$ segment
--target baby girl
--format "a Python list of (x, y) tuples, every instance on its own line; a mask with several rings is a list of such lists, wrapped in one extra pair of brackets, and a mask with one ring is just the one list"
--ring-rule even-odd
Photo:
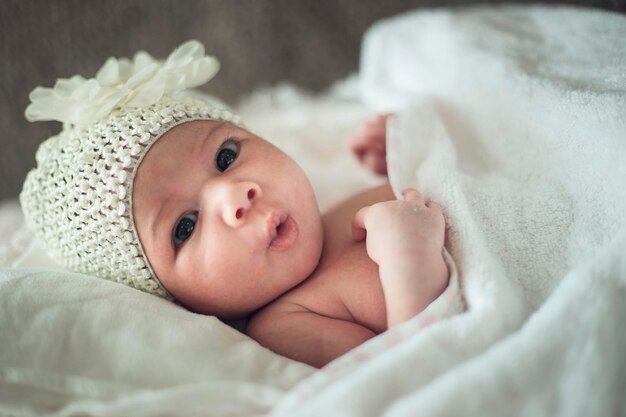
[[(54, 258), (73, 270), (106, 278), (177, 302), (192, 311), (226, 319), (251, 318), (245, 333), (276, 353), (320, 367), (376, 335), (420, 313), (445, 290), (449, 280), (449, 266), (443, 250), (445, 223), (441, 208), (412, 189), (404, 190), (404, 200), (396, 200), (388, 184), (354, 196), (322, 216), (311, 186), (301, 168), (278, 148), (246, 129), (237, 116), (203, 100), (176, 93), (181, 90), (203, 84), (215, 75), (219, 65), (193, 40), (176, 49), (163, 64), (141, 51), (132, 61), (110, 59), (92, 80), (78, 76), (57, 82), (54, 89), (35, 89), (25, 116), (31, 120), (59, 120), (65, 123), (63, 131), (42, 144), (37, 154), (38, 167), (29, 173), (20, 198), (27, 219)], [(385, 115), (371, 120), (352, 139), (352, 149), (365, 165), (379, 173), (385, 173)]]

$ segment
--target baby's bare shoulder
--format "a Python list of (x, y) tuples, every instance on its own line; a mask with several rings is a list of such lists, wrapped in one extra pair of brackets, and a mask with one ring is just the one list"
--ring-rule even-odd
[(256, 312), (250, 319), (247, 328), (246, 333), (254, 338), (254, 334), (259, 335), (260, 333), (273, 332), (280, 328), (284, 328), (289, 326), (293, 322), (292, 317), (305, 313), (320, 315), (324, 315), (311, 306), (307, 305), (307, 296), (314, 288), (298, 288), (299, 291), (292, 291), (280, 297)]

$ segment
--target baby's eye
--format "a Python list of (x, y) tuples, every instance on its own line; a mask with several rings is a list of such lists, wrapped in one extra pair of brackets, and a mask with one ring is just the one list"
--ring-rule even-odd
[(218, 150), (216, 156), (215, 165), (219, 172), (223, 172), (235, 161), (238, 155), (238, 145), (235, 141), (231, 140), (226, 140)]
[(178, 246), (188, 239), (192, 234), (196, 224), (197, 220), (197, 213), (189, 213), (182, 217), (177, 223), (174, 228), (173, 233), (173, 242), (175, 246)]

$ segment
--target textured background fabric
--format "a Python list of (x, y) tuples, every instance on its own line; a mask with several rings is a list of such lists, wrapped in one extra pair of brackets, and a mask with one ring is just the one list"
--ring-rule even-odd
[[(80, 0), (33, 1), (3, 0), (0, 4), (0, 129), (0, 200), (17, 196), (27, 172), (35, 164), (34, 153), (40, 142), (61, 129), (57, 122), (28, 123), (22, 114), (28, 103), (28, 93), (37, 85), (52, 86), (57, 78), (79, 74), (92, 77), (109, 56), (131, 56), (141, 48), (158, 58), (163, 58), (176, 46), (193, 37), (204, 43), (208, 52), (216, 55), (222, 61), (222, 70), (215, 79), (204, 87), (203, 91), (217, 95), (231, 104), (257, 86), (289, 81), (315, 92), (358, 69), (359, 49), (362, 33), (373, 21), (414, 8), (446, 5), (457, 6), (477, 2), (470, 0), (395, 0), (391, 1), (357, 0), (311, 1), (276, 0), (235, 1), (223, 0), (84, 1)], [(626, 12), (626, 0), (584, 0), (548, 1), (542, 3), (566, 3)], [(479, 2), (495, 4), (504, 2), (496, 0)]]

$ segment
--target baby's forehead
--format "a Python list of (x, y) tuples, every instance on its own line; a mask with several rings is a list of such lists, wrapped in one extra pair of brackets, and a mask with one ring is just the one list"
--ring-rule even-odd
[(190, 135), (195, 135), (201, 132), (208, 132), (213, 131), (213, 132), (235, 126), (227, 122), (212, 120), (191, 120), (174, 126), (164, 133), (163, 137), (172, 136), (183, 137), (187, 137)]
[(182, 139), (192, 141), (200, 140), (217, 141), (223, 141), (224, 137), (241, 131), (248, 132), (239, 126), (230, 122), (210, 120), (193, 120), (181, 124), (175, 125), (162, 136), (158, 141), (163, 141), (163, 139), (175, 141)]
[(137, 168), (135, 185), (142, 183), (141, 179), (147, 175), (151, 177), (167, 178), (168, 175), (173, 175), (181, 170), (181, 164), (188, 165), (197, 160), (203, 161), (217, 149), (230, 137), (239, 137), (240, 127), (227, 122), (210, 120), (193, 120), (174, 126), (162, 135), (162, 137), (155, 141), (143, 157)]

